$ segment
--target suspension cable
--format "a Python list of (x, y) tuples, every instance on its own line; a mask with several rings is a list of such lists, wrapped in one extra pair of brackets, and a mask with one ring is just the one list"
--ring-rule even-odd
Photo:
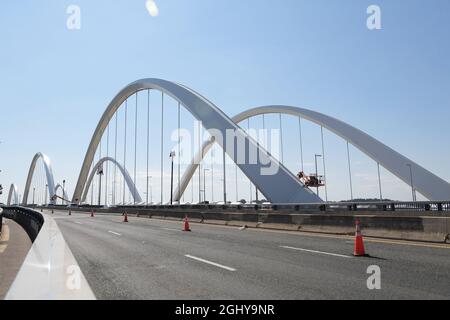
[(322, 156), (324, 175), (325, 189), (325, 193), (326, 201), (328, 201), (327, 181), (326, 166), (325, 154), (324, 137), (323, 130), (323, 126), (321, 126), (321, 132), (322, 150)]
[(203, 157), (204, 156), (203, 151), (204, 151), (201, 144), (201, 134), (202, 130), (200, 122), (198, 122), (198, 140), (199, 152), (201, 152), (201, 157), (198, 166), (198, 172), (199, 192), (198, 197), (199, 195), (199, 203), (203, 202), (202, 201), (201, 192), (201, 176)]
[(302, 172), (304, 172), (304, 162), (303, 145), (303, 139), (302, 128), (301, 117), (298, 117), (299, 129), (299, 134), (300, 148), (300, 152), (301, 164)]
[(146, 161), (146, 205), (150, 204), (149, 203), (149, 156), (150, 138), (150, 134), (149, 130), (150, 124), (150, 89), (148, 89), (147, 92), (148, 99), (147, 100), (147, 140)]
[[(118, 113), (116, 110), (115, 119), (115, 133), (114, 152), (114, 159), (117, 163), (117, 143), (118, 123), (118, 117), (117, 113)], [(114, 173), (113, 182), (112, 202), (112, 203), (114, 207), (116, 200), (116, 181), (117, 165), (114, 165), (114, 170), (113, 175)]]
[(135, 121), (134, 126), (135, 124), (134, 147), (134, 178), (133, 197), (133, 202), (135, 206), (136, 204), (136, 183), (137, 183), (136, 179), (136, 175), (137, 171), (136, 172), (137, 162), (137, 129), (138, 123), (137, 125), (138, 117), (138, 92), (136, 92), (135, 105)]
[(381, 178), (380, 167), (380, 163), (377, 163), (378, 173), (379, 190), (380, 196), (380, 201), (383, 201), (383, 196), (382, 189)]
[(162, 92), (161, 101), (161, 151), (161, 161), (160, 165), (161, 169), (160, 175), (161, 173), (161, 178), (160, 182), (161, 192), (160, 191), (161, 203), (159, 204), (163, 205), (163, 188), (164, 184), (163, 179), (164, 165), (163, 156), (164, 148), (163, 144), (164, 128), (164, 92)]
[[(101, 203), (101, 189), (102, 175), (100, 174), (98, 174), (99, 178), (99, 182), (98, 197), (98, 204), (100, 207)], [(102, 148), (102, 138), (100, 139), (99, 150), (99, 161), (101, 160)]]
[[(95, 179), (93, 179), (90, 187), (91, 195), (91, 205), (94, 205), (94, 197), (93, 193), (94, 191), (94, 187)], [(91, 163), (91, 172), (93, 171), (94, 165), (94, 161), (95, 161), (94, 159)], [(94, 154), (94, 158), (95, 160), (95, 156)], [(97, 151), (96, 152), (97, 154)]]
[[(253, 198), (252, 194), (253, 192), (252, 183), (250, 179), (249, 178), (249, 189), (250, 193), (249, 195), (250, 205), (252, 202), (252, 196)], [(247, 121), (247, 134), (250, 135), (250, 118), (248, 118)]]
[[(124, 127), (124, 162), (123, 160), (124, 166), (124, 170), (126, 170), (126, 159), (127, 141), (127, 116), (128, 102), (128, 98), (125, 102), (125, 106)], [(123, 197), (123, 201), (122, 205), (125, 205), (126, 201), (125, 192), (125, 180), (123, 177), (122, 189)]]
[(280, 145), (281, 153), (280, 155), (281, 163), (284, 164), (284, 159), (283, 136), (282, 118), (282, 114), (280, 112), (279, 114), (279, 118), (280, 136)]
[(347, 148), (347, 153), (348, 163), (349, 177), (350, 189), (351, 199), (353, 202), (353, 192), (352, 175), (351, 165), (350, 154), (349, 143), (348, 141), (346, 142)]
[(213, 145), (211, 149), (211, 203), (214, 203), (214, 149), (215, 145)]
[(223, 181), (224, 199), (224, 203), (226, 206), (227, 202), (227, 193), (226, 186), (227, 188), (226, 181), (226, 150), (225, 152), (226, 147), (224, 143), (223, 150)]
[[(106, 161), (106, 169), (105, 174), (106, 172), (105, 179), (105, 206), (108, 206), (108, 187), (109, 165), (109, 161)], [(108, 122), (107, 131), (107, 136), (106, 157), (109, 158), (109, 142), (110, 130), (110, 126)]]
[[(180, 134), (181, 126), (181, 105), (179, 101), (178, 104), (178, 115), (177, 113), (178, 121), (178, 152), (177, 150), (178, 168), (177, 176), (178, 184), (178, 192), (180, 192), (181, 182), (181, 154), (180, 156), (181, 150), (181, 145), (180, 147), (181, 141), (181, 132)], [(176, 199), (177, 202), (178, 200), (178, 204), (180, 204), (180, 200), (182, 199)]]

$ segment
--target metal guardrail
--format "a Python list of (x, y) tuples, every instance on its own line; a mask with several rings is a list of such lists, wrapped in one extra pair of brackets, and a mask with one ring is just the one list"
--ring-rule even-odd
[(42, 215), (35, 211), (31, 209), (23, 207), (3, 207), (3, 213), (4, 217), (13, 220), (19, 224), (27, 233), (31, 240), (34, 242), (40, 231), (44, 223), (44, 219)]

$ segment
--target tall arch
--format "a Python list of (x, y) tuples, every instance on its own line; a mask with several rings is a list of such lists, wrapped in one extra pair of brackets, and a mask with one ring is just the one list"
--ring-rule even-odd
[(48, 193), (49, 198), (51, 204), (55, 204), (55, 202), (52, 198), (55, 193), (55, 189), (54, 178), (50, 158), (44, 154), (39, 152), (33, 157), (28, 174), (27, 181), (25, 187), (23, 198), (23, 205), (27, 205), (30, 188), (35, 168), (38, 160), (42, 159), (44, 166), (46, 174)]
[[(9, 191), (7, 202), (7, 205), (10, 206), (11, 204), (18, 205), (20, 202), (18, 193), (18, 189), (16, 185), (15, 184), (11, 184)], [(12, 203), (12, 200), (14, 200), (14, 203)]]
[[(237, 115), (232, 119), (235, 123), (239, 123), (245, 120), (259, 115), (268, 114), (286, 114), (301, 117), (324, 127), (350, 143), (407, 184), (411, 186), (410, 165), (414, 173), (414, 188), (431, 201), (447, 201), (450, 197), (450, 184), (419, 165), (360, 130), (339, 120), (321, 113), (306, 109), (296, 107), (275, 105), (271, 106), (259, 107), (247, 110)], [(195, 156), (195, 160), (190, 164), (181, 180), (180, 189), (175, 192), (175, 199), (179, 200), (185, 191), (198, 166), (202, 158), (202, 154), (206, 155), (214, 143), (213, 141), (206, 141), (203, 146), (203, 151)]]
[[(320, 198), (307, 188), (286, 168), (262, 148), (256, 141), (243, 131), (227, 115), (211, 102), (196, 92), (180, 84), (159, 79), (144, 79), (132, 83), (119, 92), (106, 109), (93, 135), (84, 159), (73, 197), (73, 203), (80, 203), (82, 194), (85, 189), (90, 167), (93, 161), (96, 149), (107, 126), (113, 116), (127, 98), (139, 91), (150, 89), (158, 90), (170, 96), (186, 108), (197, 120), (201, 121), (203, 126), (206, 130), (215, 134), (219, 131), (225, 139), (217, 142), (237, 163), (237, 158), (232, 151), (225, 147), (227, 142), (227, 130), (233, 130), (236, 134), (237, 139), (243, 139), (249, 147), (245, 151), (245, 159), (249, 159), (249, 150), (256, 150), (259, 155), (258, 164), (243, 163), (238, 165), (242, 171), (259, 189), (265, 195), (269, 201), (276, 203), (314, 203), (323, 202)], [(260, 174), (267, 168), (275, 165), (279, 170), (273, 175)]]
[[(84, 190), (81, 199), (81, 203), (85, 203), (89, 189), (91, 185), (96, 172), (102, 167), (105, 162), (110, 162), (114, 164), (119, 170), (124, 178), (126, 182), (127, 186), (134, 198), (135, 203), (141, 203), (142, 199), (139, 192), (129, 174), (127, 170), (119, 163), (114, 159), (110, 157), (104, 157), (98, 161), (98, 162), (93, 168), (89, 176)], [(134, 189), (136, 191), (134, 194)]]

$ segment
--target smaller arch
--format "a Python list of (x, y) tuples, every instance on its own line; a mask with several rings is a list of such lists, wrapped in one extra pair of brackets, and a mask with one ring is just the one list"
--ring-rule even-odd
[(93, 180), (95, 174), (102, 165), (106, 162), (110, 162), (114, 164), (119, 170), (124, 178), (129, 189), (133, 196), (135, 203), (141, 203), (142, 199), (137, 188), (133, 182), (127, 170), (119, 163), (114, 159), (110, 157), (101, 158), (93, 168), (90, 174), (88, 179), (81, 199), (81, 203), (85, 203), (88, 192)]
[(50, 198), (50, 203), (55, 205), (55, 201), (51, 198), (55, 195), (55, 189), (54, 178), (50, 158), (43, 153), (39, 152), (33, 157), (28, 174), (23, 197), (22, 202), (25, 207), (27, 205), (30, 188), (36, 165), (39, 159), (42, 159), (46, 173), (47, 185), (48, 190), (48, 194)]
[[(19, 196), (18, 193), (18, 189), (16, 185), (15, 184), (11, 184), (9, 191), (7, 202), (8, 207), (9, 206), (12, 205), (16, 205), (20, 204)], [(14, 200), (14, 202), (13, 203), (10, 201)]]
[[(68, 196), (62, 185), (58, 183), (55, 187), (55, 195), (57, 195), (58, 190), (61, 189), (63, 194), (63, 198), (65, 199), (64, 201), (67, 205), (68, 203), (69, 205)], [(56, 200), (55, 200), (56, 202), (58, 201)]]

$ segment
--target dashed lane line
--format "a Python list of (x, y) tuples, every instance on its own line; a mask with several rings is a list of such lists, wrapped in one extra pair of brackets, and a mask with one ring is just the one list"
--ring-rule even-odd
[(220, 268), (224, 269), (228, 271), (235, 272), (236, 270), (237, 269), (233, 268), (220, 264), (204, 259), (190, 255), (185, 255), (185, 257), (201, 262), (207, 264)]
[(280, 246), (281, 248), (293, 250), (297, 251), (301, 251), (311, 253), (326, 255), (338, 257), (345, 258), (352, 258), (352, 256), (343, 255), (339, 254), (326, 252), (314, 250), (307, 249), (301, 248), (292, 247), (288, 246)]

